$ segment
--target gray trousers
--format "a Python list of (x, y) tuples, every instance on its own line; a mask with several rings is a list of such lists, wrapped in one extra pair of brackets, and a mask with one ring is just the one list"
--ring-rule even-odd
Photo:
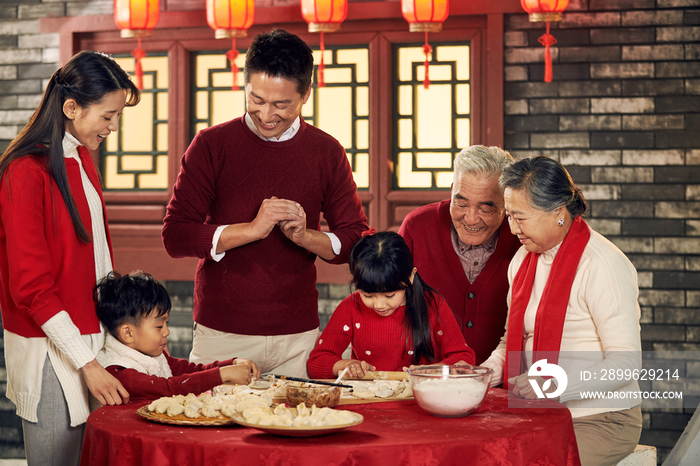
[(41, 396), (38, 408), (38, 423), (22, 420), (25, 450), (28, 466), (78, 466), (80, 459), (80, 454), (85, 425), (83, 424), (77, 427), (71, 427), (68, 407), (60, 384), (48, 356), (43, 367)]

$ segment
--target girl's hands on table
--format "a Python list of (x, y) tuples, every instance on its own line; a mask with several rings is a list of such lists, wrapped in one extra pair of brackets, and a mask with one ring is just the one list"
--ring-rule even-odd
[(334, 364), (333, 371), (336, 376), (347, 367), (348, 369), (346, 376), (348, 378), (362, 379), (367, 372), (376, 370), (376, 367), (364, 361), (355, 360), (349, 359), (351, 360), (339, 360)]

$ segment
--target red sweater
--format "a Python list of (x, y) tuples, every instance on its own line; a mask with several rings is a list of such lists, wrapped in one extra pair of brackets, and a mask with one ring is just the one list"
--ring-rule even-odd
[(233, 364), (233, 358), (222, 362), (216, 361), (207, 365), (191, 363), (184, 359), (175, 358), (165, 354), (173, 376), (168, 378), (153, 376), (138, 371), (134, 369), (128, 369), (115, 365), (107, 367), (106, 370), (119, 380), (130, 395), (130, 404), (136, 401), (153, 400), (164, 396), (185, 395), (191, 393), (198, 395), (223, 383), (221, 377), (219, 367), (227, 366)]
[(449, 212), (450, 199), (418, 208), (406, 216), (398, 232), (403, 236), (412, 252), (418, 272), (425, 282), (444, 296), (452, 309), (467, 343), (476, 352), (476, 363), (480, 364), (487, 359), (498, 344), (505, 331), (505, 324), (507, 313), (507, 296), (509, 288), (507, 276), (508, 265), (521, 244), (511, 233), (506, 219), (502, 222), (496, 249), (474, 283), (470, 283), (465, 274), (457, 254), (454, 250), (450, 235), (451, 219)]
[[(407, 340), (407, 332), (403, 322), (406, 306), (402, 306), (389, 316), (383, 317), (364, 305), (358, 293), (355, 292), (342, 301), (334, 312), (310, 355), (307, 366), (311, 378), (334, 378), (333, 367), (336, 362), (342, 359), (342, 353), (352, 344), (352, 359), (365, 361), (373, 365), (380, 371), (399, 371), (412, 364), (413, 354), (412, 339)], [(421, 359), (420, 364), (437, 363), (452, 364), (462, 360), (474, 364), (474, 351), (467, 346), (446, 301), (437, 295), (437, 308), (431, 308), (429, 317), (435, 362)]]
[(212, 239), (217, 226), (253, 221), (263, 200), (272, 196), (295, 201), (302, 205), (307, 216), (307, 229), (320, 230), (321, 213), (342, 244), (341, 253), (329, 262), (346, 263), (350, 250), (367, 226), (346, 154), (338, 142), (322, 131), (302, 121), (297, 134), (289, 141), (273, 142), (263, 140), (250, 131), (241, 117), (226, 123), (199, 131), (183, 157), (181, 168), (166, 215), (162, 235), (165, 248), (172, 257), (196, 256), (200, 258), (195, 277), (194, 302), (194, 321), (216, 330), (247, 335), (280, 335), (304, 332), (319, 327), (316, 281), (315, 255), (291, 242), (276, 226), (266, 238), (228, 251), (219, 263), (211, 259)]
[[(0, 306), (4, 328), (23, 337), (46, 337), (40, 326), (60, 311), (66, 310), (82, 334), (100, 333), (100, 328), (92, 292), (96, 281), (93, 243), (80, 243), (76, 235), (70, 215), (55, 182), (50, 177), (46, 166), (47, 158), (26, 156), (11, 163), (5, 172), (0, 185)], [(70, 189), (83, 223), (91, 234), (91, 219), (88, 203), (83, 190), (79, 163), (75, 159), (67, 158), (65, 164)], [(102, 199), (101, 187), (93, 162), (87, 149), (81, 146), (78, 150), (82, 164), (91, 182)], [(105, 224), (110, 255), (112, 251), (109, 230)]]

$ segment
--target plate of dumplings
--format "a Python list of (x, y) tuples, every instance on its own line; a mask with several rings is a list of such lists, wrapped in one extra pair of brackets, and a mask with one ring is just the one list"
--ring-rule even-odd
[(256, 408), (233, 414), (233, 418), (238, 424), (265, 432), (277, 435), (295, 437), (308, 437), (329, 434), (361, 424), (364, 419), (361, 414), (350, 411), (333, 409), (328, 407), (318, 408), (314, 405), (308, 409), (305, 404), (300, 404), (295, 409), (281, 405), (274, 407)]
[(184, 426), (220, 426), (236, 424), (283, 436), (306, 437), (327, 434), (355, 426), (363, 422), (363, 416), (352, 411), (313, 406), (309, 408), (303, 403), (295, 408), (273, 403), (270, 392), (259, 392), (242, 386), (229, 390), (215, 390), (211, 393), (180, 395), (160, 398), (137, 410), (137, 414), (148, 421), (164, 424)]
[(197, 426), (219, 426), (237, 424), (233, 417), (234, 413), (241, 412), (251, 408), (273, 406), (272, 397), (267, 393), (257, 394), (242, 389), (234, 394), (222, 395), (213, 395), (209, 393), (204, 393), (197, 396), (191, 393), (185, 396), (181, 395), (160, 398), (137, 410), (137, 414), (149, 421), (165, 424)]

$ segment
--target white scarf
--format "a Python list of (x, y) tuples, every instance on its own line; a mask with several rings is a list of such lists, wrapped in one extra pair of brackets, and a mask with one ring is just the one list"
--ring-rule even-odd
[(121, 343), (115, 338), (111, 334), (107, 333), (104, 346), (96, 356), (97, 361), (105, 368), (114, 365), (136, 370), (149, 375), (167, 378), (172, 377), (172, 373), (164, 353), (156, 357), (146, 355)]

